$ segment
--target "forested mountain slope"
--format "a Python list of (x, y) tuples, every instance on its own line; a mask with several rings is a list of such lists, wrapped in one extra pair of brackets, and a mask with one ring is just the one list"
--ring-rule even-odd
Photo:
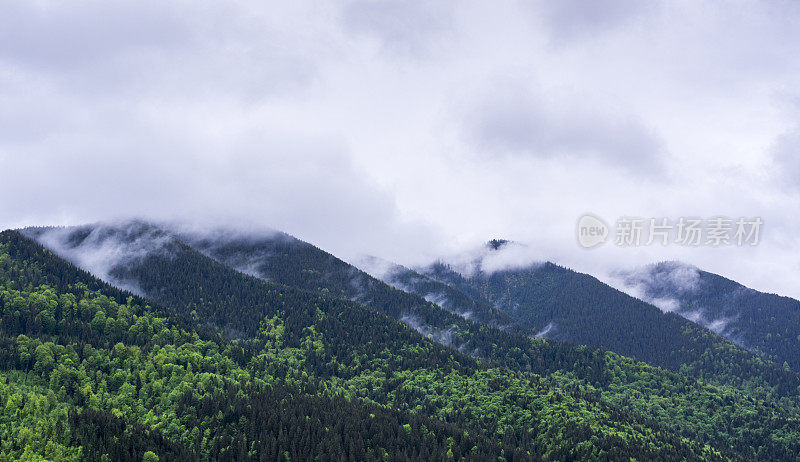
[[(347, 393), (380, 403), (386, 403), (385, 387), (415, 390), (411, 395), (393, 394), (391, 402), (407, 410), (424, 409), (428, 414), (451, 422), (454, 411), (468, 428), (490, 429), (493, 435), (501, 428), (505, 439), (509, 430), (525, 427), (514, 408), (496, 408), (488, 413), (482, 406), (496, 393), (519, 393), (513, 382), (496, 381), (489, 375), (443, 373), (409, 366), (407, 354), (384, 356), (395, 350), (409, 351), (426, 366), (445, 364), (457, 357), (458, 368), (468, 364), (468, 358), (447, 348), (449, 360), (420, 357), (416, 351), (403, 345), (420, 341), (418, 337), (408, 337), (406, 329), (387, 326), (389, 320), (348, 300), (274, 284), (239, 273), (205, 256), (176, 240), (114, 272), (118, 279), (135, 283), (140, 289), (182, 313), (225, 334), (242, 345), (258, 342), (254, 348), (262, 350), (274, 335), (267, 332), (291, 330), (294, 334), (285, 337), (295, 348), (316, 349), (316, 334), (320, 334), (324, 353), (334, 355), (312, 361), (316, 369), (305, 375), (326, 381), (324, 388), (346, 384)], [(792, 440), (796, 425), (797, 376), (756, 363), (725, 364), (721, 359), (706, 355), (708, 361), (695, 364), (695, 372), (725, 368), (727, 376), (713, 376), (741, 386), (740, 390), (703, 385), (690, 378), (595, 350), (532, 339), (474, 323), (427, 303), (419, 312), (445, 331), (428, 332), (430, 337), (476, 355), (492, 364), (508, 368), (491, 373), (540, 384), (531, 388), (536, 397), (551, 386), (578, 394), (579, 402), (596, 403), (624, 416), (610, 419), (639, 419), (668, 433), (675, 432), (747, 458), (760, 454), (784, 454), (795, 449)], [(396, 319), (402, 317), (397, 307), (387, 303), (384, 311)], [(524, 432), (515, 436), (515, 447), (526, 447)], [(331, 310), (341, 313), (335, 317), (324, 315)], [(300, 317), (297, 307), (309, 307)], [(390, 368), (374, 369), (378, 363)], [(447, 389), (455, 394), (441, 396)], [(752, 398), (747, 394), (760, 389)], [(487, 388), (484, 379), (494, 384)], [(355, 372), (344, 374), (355, 366)]]
[[(423, 298), (463, 317), (481, 322), (480, 313), (495, 312), (494, 319), (503, 323), (497, 327), (506, 328), (519, 325), (514, 319), (493, 307), (491, 303), (473, 295), (468, 295), (455, 288), (403, 266), (375, 257), (368, 256), (360, 259), (356, 265), (374, 277), (400, 290), (421, 296)], [(530, 329), (527, 333), (534, 334)]]
[[(347, 299), (354, 299), (411, 326), (428, 337), (475, 356), (487, 358), (519, 370), (540, 370), (517, 344), (526, 342), (513, 334), (532, 335), (539, 331), (559, 340), (599, 347), (721, 384), (729, 384), (750, 389), (762, 388), (786, 396), (795, 396), (800, 380), (797, 375), (753, 356), (719, 336), (676, 315), (666, 315), (654, 307), (614, 289), (591, 277), (550, 264), (523, 269), (482, 273), (479, 261), (470, 280), (443, 265), (427, 269), (429, 278), (447, 284), (479, 301), (487, 300), (528, 327), (519, 327), (494, 308), (472, 318), (477, 321), (502, 322), (504, 332), (478, 326), (441, 308), (422, 297), (396, 289), (317, 248), (282, 233), (271, 232), (263, 236), (222, 231), (208, 232), (186, 232), (139, 221), (65, 228), (45, 228), (25, 230), (53, 250), (110, 281), (171, 306), (216, 302), (210, 313), (201, 314), (204, 321), (213, 323), (230, 337), (241, 335), (241, 318), (226, 320), (224, 314), (251, 303), (255, 296), (253, 281), (234, 283), (241, 276), (229, 268), (234, 267), (264, 279)], [(228, 265), (211, 265), (195, 248)], [(495, 252), (507, 246), (505, 241), (494, 241), (487, 251)], [(226, 292), (238, 285), (236, 294)]]
[[(794, 394), (798, 383), (797, 374), (786, 374), (776, 365), (765, 364), (708, 331), (694, 326), (677, 316), (667, 316), (651, 305), (626, 295), (591, 277), (549, 264), (534, 269), (558, 286), (542, 287), (539, 280), (526, 281), (537, 286), (532, 292), (524, 283), (516, 290), (503, 287), (501, 271), (490, 276), (495, 292), (468, 284), (454, 284), (384, 261), (362, 259), (362, 266), (377, 279), (314, 246), (282, 233), (245, 235), (217, 230), (213, 232), (179, 233), (181, 240), (224, 264), (260, 278), (357, 300), (405, 322), (439, 341), (468, 348), (462, 339), (453, 339), (454, 330), (434, 310), (420, 309), (427, 300), (474, 321), (503, 328), (507, 332), (536, 336), (548, 336), (554, 339), (604, 348), (657, 365), (679, 370), (719, 383), (743, 384), (751, 377), (760, 377), (747, 386), (762, 386), (764, 376), (772, 387), (782, 382), (790, 394)], [(486, 245), (488, 253), (501, 250), (512, 244), (507, 241), (495, 240)], [(402, 290), (392, 290), (378, 279)], [(479, 353), (485, 350), (466, 350)]]
[(755, 291), (727, 278), (678, 262), (664, 262), (633, 270), (619, 271), (616, 275), (623, 289), (658, 306), (663, 310), (673, 312), (704, 326), (735, 342), (780, 364), (784, 363), (796, 371), (800, 370), (800, 301), (787, 297)]
[(768, 382), (792, 384), (783, 390), (790, 394), (796, 394), (797, 374), (783, 369), (780, 365), (765, 361), (722, 337), (674, 313), (665, 313), (653, 305), (628, 295), (590, 276), (550, 263), (545, 263), (485, 272), (481, 269), (480, 262), (476, 262), (470, 274), (465, 276), (446, 263), (439, 262), (417, 270), (433, 279), (449, 285), (477, 299), (488, 300), (508, 315), (549, 339), (604, 348), (655, 365), (682, 371), (706, 380), (740, 386), (751, 377), (765, 377)]
[[(708, 459), (786, 454), (794, 449), (789, 441), (754, 433), (747, 428), (783, 429), (780, 434), (792, 435), (792, 418), (738, 395), (695, 384), (695, 389), (718, 397), (722, 406), (741, 406), (745, 437), (734, 441), (738, 455), (720, 443), (721, 454), (702, 444), (701, 429), (688, 420), (682, 433), (693, 434), (696, 440), (681, 436), (668, 425), (586, 395), (507, 370), (491, 368), (453, 350), (430, 342), (396, 321), (351, 303), (278, 286), (269, 286), (270, 301), (245, 308), (240, 316), (262, 318), (248, 338), (230, 342), (142, 299), (110, 287), (56, 257), (13, 231), (0, 234), (0, 352), (0, 392), (6, 404), (0, 428), (4, 435), (1, 451), (7, 457), (31, 457), (36, 454), (55, 460), (99, 459), (104, 453), (118, 460), (143, 460), (158, 454), (166, 460), (225, 460), (327, 457), (362, 460), (393, 459), (488, 459), (569, 458)], [(640, 373), (649, 368), (609, 356), (606, 360)], [(665, 380), (663, 385), (687, 386)], [(266, 288), (266, 282), (248, 278)]]
[[(399, 305), (413, 324), (413, 306), (433, 302), (449, 311), (487, 325), (500, 326), (508, 330), (523, 333), (528, 332), (512, 319), (490, 305), (476, 302), (445, 285), (432, 280), (427, 280), (426, 292), (419, 297), (396, 291), (372, 275), (312, 245), (281, 232), (265, 233), (239, 233), (232, 231), (217, 230), (211, 231), (178, 232), (178, 238), (201, 252), (234, 269), (263, 279), (309, 290), (324, 291), (332, 295), (354, 300), (379, 309), (387, 303)], [(391, 284), (402, 291), (406, 285)], [(402, 284), (413, 284), (409, 277)], [(444, 300), (448, 303), (439, 303)]]
[[(251, 337), (256, 331), (264, 310), (285, 305), (285, 292), (302, 299), (302, 304), (312, 306), (323, 300), (341, 306), (358, 306), (361, 310), (361, 304), (339, 296), (332, 296), (333, 291), (324, 289), (310, 291), (270, 282), (241, 273), (208, 257), (151, 225), (135, 224), (126, 228), (122, 235), (114, 234), (114, 245), (121, 250), (116, 256), (124, 255), (107, 272), (111, 281), (134, 287), (144, 295), (195, 319), (233, 339)], [(518, 335), (472, 322), (449, 312), (419, 297), (393, 288), (375, 279), (374, 284), (381, 288), (371, 300), (373, 311), (407, 323), (413, 323), (418, 331), (438, 342), (517, 370), (546, 373), (561, 367), (541, 361), (542, 342), (533, 343), (524, 335)], [(86, 232), (86, 228), (64, 229), (69, 248), (57, 249), (80, 265), (86, 261), (78, 255), (91, 254), (91, 249), (112, 246), (109, 228)], [(566, 363), (579, 362), (588, 374), (590, 370), (594, 381), (602, 381), (602, 361), (572, 347), (555, 343), (547, 346)], [(153, 240), (161, 240), (157, 249), (141, 253), (128, 251), (128, 249), (153, 249)], [(89, 248), (83, 246), (88, 239), (98, 239)]]
[[(241, 460), (247, 457), (274, 459), (285, 452), (295, 458), (339, 454), (353, 459), (421, 458), (449, 453), (469, 458), (497, 457), (504, 449), (510, 458), (517, 448), (479, 435), (470, 436), (460, 427), (371, 401), (355, 401), (342, 383), (313, 378), (314, 371), (332, 367), (342, 381), (347, 375), (334, 363), (310, 365), (320, 353), (321, 336), (314, 330), (314, 322), (325, 322), (325, 314), (316, 306), (295, 306), (285, 321), (277, 311), (261, 323), (261, 337), (241, 345), (233, 344), (204, 329), (198, 329), (139, 298), (114, 289), (75, 268), (13, 232), (0, 234), (1, 333), (2, 396), (12, 419), (5, 421), (2, 453), (13, 458), (35, 452), (55, 460), (118, 454), (113, 460), (141, 460), (145, 449), (183, 460), (202, 459)], [(396, 323), (384, 333), (410, 336), (407, 346), (423, 343), (415, 352), (424, 362), (448, 364), (450, 354)], [(380, 317), (370, 325), (392, 322)], [(342, 417), (363, 416), (352, 422)], [(527, 450), (517, 455), (528, 459)]]

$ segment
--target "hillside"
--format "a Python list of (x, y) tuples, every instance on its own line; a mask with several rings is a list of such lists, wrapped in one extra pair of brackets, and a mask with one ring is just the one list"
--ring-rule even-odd
[[(251, 326), (243, 325), (242, 316), (226, 317), (253, 304), (258, 295), (255, 278), (241, 278), (241, 273), (225, 263), (249, 262), (247, 270), (259, 278), (347, 300), (354, 300), (409, 325), (427, 337), (473, 355), (517, 370), (542, 372), (537, 356), (524, 353), (530, 343), (524, 337), (551, 327), (547, 335), (556, 340), (602, 348), (652, 364), (679, 371), (719, 384), (791, 397), (797, 394), (800, 376), (777, 365), (766, 362), (712, 332), (673, 314), (663, 314), (658, 308), (623, 293), (590, 276), (549, 264), (490, 273), (477, 270), (469, 280), (443, 264), (425, 269), (429, 278), (456, 288), (461, 293), (493, 304), (525, 327), (504, 326), (502, 331), (464, 319), (414, 294), (398, 290), (319, 249), (281, 233), (272, 232), (262, 238), (218, 231), (205, 235), (196, 231), (191, 234), (144, 222), (130, 222), (57, 229), (30, 229), (25, 232), (79, 265), (98, 273), (116, 285), (131, 288), (170, 307), (186, 306), (188, 311), (211, 304), (201, 318), (234, 339)], [(221, 264), (216, 264), (195, 248), (217, 256)]]
[[(117, 460), (140, 460), (148, 450), (167, 458), (236, 460), (248, 457), (272, 459), (285, 453), (291, 458), (338, 453), (356, 459), (498, 458), (501, 452), (507, 460), (534, 458), (647, 458), (690, 459), (719, 457), (709, 448), (661, 428), (659, 424), (562, 388), (480, 364), (455, 351), (428, 341), (397, 322), (361, 307), (274, 285), (273, 300), (244, 311), (262, 317), (248, 340), (228, 341), (135, 296), (110, 287), (11, 231), (0, 234), (0, 280), (2, 284), (2, 385), (7, 411), (18, 417), (4, 425), (3, 453), (14, 458), (36, 453), (55, 460), (99, 459), (102, 454), (125, 455)], [(765, 442), (752, 450), (773, 455), (792, 448)], [(25, 402), (41, 403), (29, 409)]]
[[(414, 320), (415, 305), (434, 303), (451, 312), (487, 325), (499, 327), (519, 333), (527, 333), (526, 329), (519, 325), (512, 319), (490, 305), (476, 302), (447, 286), (419, 275), (416, 281), (406, 278), (402, 281), (397, 281), (390, 287), (378, 278), (312, 245), (281, 232), (263, 233), (238, 233), (234, 231), (217, 230), (201, 232), (176, 232), (178, 238), (197, 250), (234, 269), (259, 278), (314, 291), (324, 291), (328, 294), (354, 300), (377, 309), (383, 309), (388, 304), (396, 304), (412, 325)], [(405, 290), (412, 285), (423, 291), (422, 297), (415, 296), (416, 290)], [(372, 260), (372, 267), (388, 264)], [(403, 291), (392, 290), (392, 286)]]
[[(408, 329), (382, 325), (392, 319), (344, 298), (325, 296), (324, 291), (310, 292), (261, 280), (226, 267), (176, 240), (170, 240), (169, 251), (154, 252), (115, 272), (121, 280), (133, 281), (150, 296), (245, 346), (254, 342), (256, 351), (264, 348), (273, 336), (262, 337), (265, 321), (269, 331), (291, 329), (291, 348), (312, 348), (319, 334), (325, 352), (334, 356), (313, 360), (315, 369), (305, 375), (327, 381), (323, 388), (347, 385), (347, 394), (382, 403), (388, 402), (380, 389), (403, 387), (402, 409), (425, 409), (428, 414), (451, 421), (454, 411), (472, 429), (512, 429), (525, 423), (509, 424), (516, 412), (513, 408), (481, 409), (482, 419), (463, 407), (480, 406), (494, 393), (516, 393), (513, 383), (484, 376), (476, 383), (474, 371), (461, 376), (427, 370), (430, 365), (448, 364), (457, 357), (458, 367), (489, 367), (493, 372), (536, 383), (534, 397), (553, 387), (620, 414), (619, 418), (646, 422), (667, 433), (675, 432), (691, 439), (708, 443), (724, 452), (732, 451), (747, 459), (759, 454), (782, 454), (793, 447), (790, 436), (796, 423), (797, 395), (796, 376), (764, 366), (762, 375), (757, 363), (725, 364), (721, 358), (730, 351), (722, 350), (709, 364), (729, 375), (713, 377), (743, 384), (738, 390), (707, 385), (690, 378), (600, 351), (556, 342), (547, 342), (477, 324), (428, 303), (424, 307), (433, 325), (449, 326), (443, 335), (427, 332), (428, 337), (483, 359), (477, 363), (452, 348), (435, 347), (450, 359), (420, 356), (417, 347), (407, 347), (423, 338), (407, 336)], [(442, 382), (465, 387), (460, 395), (440, 396)], [(414, 351), (412, 363), (404, 353), (400, 363), (395, 351)], [(389, 304), (385, 312), (396, 319), (399, 312)], [(489, 380), (501, 390), (487, 389), (481, 380)], [(346, 374), (353, 362), (359, 365), (352, 374)], [(337, 311), (336, 322), (324, 313)], [(372, 370), (378, 363), (389, 369)], [(451, 408), (454, 398), (463, 404)], [(419, 360), (420, 367), (408, 369)], [(519, 440), (514, 447), (526, 447)], [(391, 402), (398, 404), (395, 392)]]
[[(721, 384), (733, 384), (753, 389), (764, 386), (776, 389), (780, 395), (794, 396), (800, 383), (796, 374), (787, 374), (777, 365), (766, 364), (722, 338), (675, 315), (666, 315), (653, 306), (625, 294), (591, 277), (549, 264), (535, 267), (530, 271), (520, 270), (505, 281), (503, 271), (491, 273), (487, 278), (491, 284), (480, 288), (481, 271), (465, 284), (455, 271), (440, 280), (441, 274), (424, 274), (376, 258), (361, 260), (363, 271), (314, 246), (282, 233), (246, 235), (219, 231), (212, 232), (179, 233), (177, 238), (228, 266), (263, 279), (359, 301), (406, 323), (422, 333), (443, 343), (459, 346), (464, 351), (491, 357), (485, 340), (478, 348), (469, 340), (475, 336), (455, 335), (460, 331), (470, 330), (469, 323), (440, 314), (439, 307), (482, 324), (498, 327), (509, 333), (531, 336), (545, 336), (556, 340), (606, 349), (656, 365), (682, 371)], [(490, 254), (515, 244), (496, 239), (486, 246)], [(398, 289), (394, 291), (382, 281)]]
[(682, 372), (719, 384), (730, 384), (754, 391), (767, 383), (780, 388), (779, 395), (794, 396), (797, 392), (797, 374), (785, 370), (780, 365), (765, 361), (717, 334), (674, 313), (665, 313), (653, 305), (626, 294), (590, 276), (550, 263), (537, 264), (485, 272), (477, 260), (467, 277), (446, 263), (439, 262), (418, 270), (430, 278), (449, 285), (476, 299), (486, 300), (522, 324), (549, 339), (605, 349), (651, 364)]
[(787, 297), (755, 291), (727, 278), (676, 262), (664, 262), (637, 269), (621, 271), (616, 274), (623, 289), (658, 306), (663, 310), (676, 313), (780, 364), (784, 363), (797, 372), (800, 368), (800, 301)]
[[(526, 330), (515, 320), (494, 307), (487, 301), (474, 296), (470, 296), (451, 286), (424, 275), (406, 267), (375, 257), (363, 257), (355, 265), (374, 277), (400, 290), (423, 297), (426, 300), (468, 319), (484, 324), (488, 324), (508, 330), (512, 326), (523, 333), (534, 334), (531, 330)], [(486, 313), (491, 313), (491, 318), (487, 321)]]

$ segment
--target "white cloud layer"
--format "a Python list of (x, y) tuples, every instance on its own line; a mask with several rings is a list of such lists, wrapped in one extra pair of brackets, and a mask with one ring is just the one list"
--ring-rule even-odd
[[(733, 278), (755, 288), (800, 297), (800, 238), (800, 182), (798, 117), (800, 106), (800, 5), (793, 2), (641, 2), (621, 0), (546, 2), (309, 1), (289, 2), (38, 2), (0, 2), (0, 225), (71, 224), (131, 216), (249, 224), (278, 228), (346, 257), (363, 251), (411, 265), (438, 255), (451, 254), (496, 236), (527, 243), (531, 258), (547, 258), (591, 273), (674, 258)], [(578, 248), (573, 230), (577, 217), (589, 211), (602, 217), (761, 216), (765, 221), (762, 244), (754, 248)]]

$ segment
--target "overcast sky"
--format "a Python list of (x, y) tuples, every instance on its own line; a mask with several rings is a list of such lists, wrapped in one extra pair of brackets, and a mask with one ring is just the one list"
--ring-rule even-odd
[[(276, 227), (348, 258), (365, 252), (409, 264), (467, 249), (495, 236), (529, 244), (524, 258), (553, 260), (590, 273), (675, 258), (736, 279), (758, 289), (800, 297), (800, 3), (607, 0), (542, 2), (328, 1), (309, 2), (101, 1), (0, 1), (0, 225), (5, 228), (36, 224), (71, 224), (131, 216)], [(576, 219), (588, 211), (613, 223), (618, 217), (759, 216), (764, 220), (760, 244), (754, 248), (657, 246), (622, 249), (610, 243), (588, 251), (577, 246), (575, 234)]]

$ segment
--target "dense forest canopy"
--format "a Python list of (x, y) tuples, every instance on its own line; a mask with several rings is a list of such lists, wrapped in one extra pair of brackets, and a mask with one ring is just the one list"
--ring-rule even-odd
[[(381, 284), (385, 299), (372, 298), (367, 305), (321, 290), (311, 290), (273, 283), (238, 272), (176, 240), (170, 253), (150, 254), (117, 276), (134, 279), (151, 300), (114, 288), (62, 259), (14, 231), (0, 234), (0, 393), (5, 403), (0, 457), (63, 460), (274, 460), (283, 459), (421, 460), (636, 459), (790, 459), (800, 452), (800, 429), (797, 378), (789, 372), (775, 373), (769, 364), (746, 358), (735, 370), (725, 363), (731, 351), (703, 352), (694, 372), (670, 371), (597, 349), (537, 339), (470, 321), (428, 302), (414, 307), (419, 317), (449, 332), (446, 343), (437, 331), (417, 332), (398, 320), (410, 295)], [(712, 381), (701, 381), (693, 376), (708, 370)], [(728, 366), (729, 378), (717, 373)]]

